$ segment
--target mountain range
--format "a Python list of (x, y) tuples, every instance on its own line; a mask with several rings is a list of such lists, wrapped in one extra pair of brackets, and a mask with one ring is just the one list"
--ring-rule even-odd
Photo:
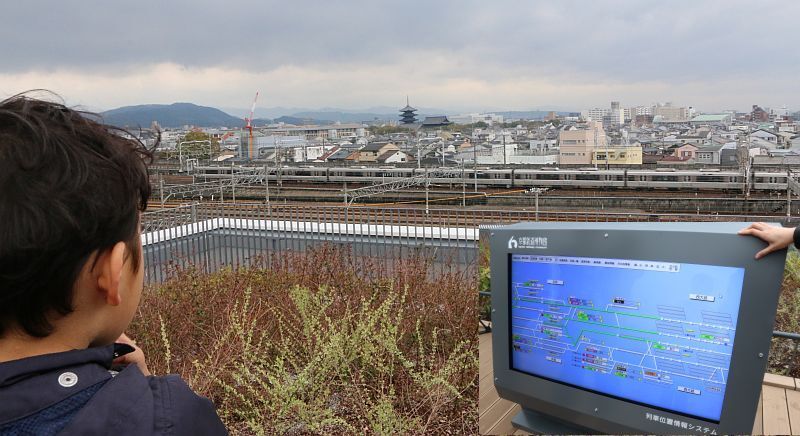
[(157, 104), (127, 106), (103, 112), (100, 114), (105, 122), (114, 126), (133, 128), (140, 127), (147, 128), (151, 126), (153, 122), (157, 122), (161, 127), (174, 128), (189, 125), (207, 127), (232, 127), (241, 126), (245, 123), (242, 119), (232, 116), (215, 108), (200, 106), (190, 103), (174, 103), (169, 105)]
[[(196, 105), (191, 103), (174, 103), (169, 105), (157, 104), (126, 106), (100, 113), (107, 124), (131, 128), (150, 127), (154, 121), (164, 128), (179, 128), (185, 126), (242, 128), (245, 124), (244, 119), (230, 114), (216, 108)], [(393, 112), (387, 106), (358, 111), (333, 108), (325, 108), (318, 110), (294, 108), (272, 108), (256, 111), (257, 118), (253, 121), (253, 126), (262, 126), (272, 123), (280, 122), (297, 125), (310, 124), (356, 123), (376, 120), (383, 121), (393, 121), (399, 119), (399, 111)], [(541, 119), (549, 112), (545, 111), (496, 111), (495, 113), (507, 118), (524, 119)], [(417, 116), (420, 121), (426, 116), (453, 113), (437, 109), (421, 109)], [(239, 114), (241, 110), (227, 110)], [(561, 116), (567, 112), (556, 112)], [(285, 110), (281, 116), (280, 110)], [(268, 112), (271, 116), (265, 117)]]

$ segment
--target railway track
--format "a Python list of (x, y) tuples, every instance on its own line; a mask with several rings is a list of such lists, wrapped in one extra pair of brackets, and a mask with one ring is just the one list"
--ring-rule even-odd
[[(631, 191), (604, 191), (560, 190), (554, 189), (540, 194), (540, 198), (565, 199), (601, 199), (634, 198), (644, 200), (661, 200), (665, 199), (684, 200), (716, 200), (720, 199), (733, 200), (745, 200), (744, 196), (721, 192), (717, 193), (705, 191), (701, 192)], [(293, 191), (304, 192), (331, 193), (330, 197), (341, 199), (343, 194), (341, 189), (331, 188), (283, 186), (282, 195), (287, 195)], [(262, 188), (242, 188), (236, 190), (238, 197), (264, 198), (266, 191)], [(476, 194), (484, 196), (502, 197), (504, 193), (511, 191), (525, 191), (519, 188), (517, 189), (482, 189)], [(463, 191), (445, 190), (431, 190), (427, 193), (432, 196), (439, 196), (446, 195), (461, 198)], [(783, 200), (785, 196), (759, 194), (750, 196), (747, 201), (771, 200)], [(389, 193), (391, 195), (411, 194), (416, 195), (425, 195), (425, 190), (406, 190)], [(474, 196), (476, 192), (467, 190), (465, 196)], [(276, 195), (274, 188), (270, 195)], [(523, 195), (521, 192), (516, 196)]]
[(162, 228), (215, 218), (271, 220), (305, 222), (336, 222), (360, 225), (399, 225), (449, 227), (475, 227), (488, 224), (508, 224), (523, 221), (600, 222), (622, 222), (663, 221), (668, 222), (685, 221), (778, 221), (785, 217), (777, 215), (747, 216), (743, 215), (655, 214), (638, 211), (620, 212), (596, 212), (561, 210), (536, 211), (528, 209), (451, 208), (443, 207), (426, 209), (414, 206), (377, 208), (366, 206), (321, 206), (317, 203), (266, 204), (262, 202), (238, 202), (234, 203), (207, 203), (190, 206), (184, 204), (146, 213), (144, 221), (154, 223), (160, 219), (164, 224), (155, 226)]
[[(594, 198), (627, 197), (651, 199), (671, 198), (676, 199), (713, 198), (723, 198), (728, 199), (745, 198), (744, 194), (709, 190), (679, 190), (651, 189), (647, 190), (621, 189), (604, 189), (582, 188), (575, 189), (565, 188), (553, 188), (539, 195), (543, 197), (583, 197)], [(341, 197), (343, 193), (343, 186), (330, 187), (329, 184), (293, 182), (287, 181), (280, 187), (271, 184), (270, 191), (273, 195), (279, 192), (314, 192), (326, 196)], [(237, 195), (257, 197), (265, 197), (266, 188), (262, 186), (244, 186), (236, 188)], [(427, 192), (431, 195), (462, 195), (462, 189), (434, 187)], [(512, 190), (521, 190), (525, 188), (505, 188), (483, 187), (477, 192), (484, 194), (495, 194)], [(394, 196), (406, 194), (417, 195), (425, 194), (425, 190), (417, 188), (391, 192)], [(749, 199), (773, 199), (781, 197), (757, 191), (752, 193)], [(347, 184), (348, 189), (354, 189), (367, 186), (363, 184)], [(475, 194), (473, 186), (467, 186), (466, 195)], [(154, 184), (154, 190), (158, 190), (158, 186)]]

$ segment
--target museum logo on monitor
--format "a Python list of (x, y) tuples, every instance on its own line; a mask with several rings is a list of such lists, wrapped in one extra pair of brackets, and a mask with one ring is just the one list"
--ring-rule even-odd
[(529, 249), (546, 249), (548, 245), (547, 237), (529, 237), (525, 236), (517, 238), (510, 236), (508, 243), (508, 249), (526, 248)]

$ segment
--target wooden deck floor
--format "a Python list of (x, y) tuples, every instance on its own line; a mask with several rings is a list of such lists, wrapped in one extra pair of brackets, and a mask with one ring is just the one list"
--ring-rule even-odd
[[(757, 413), (752, 432), (754, 434), (785, 434), (800, 435), (800, 379), (771, 374), (765, 375)], [(479, 374), (479, 430), (481, 434), (528, 434), (520, 430), (515, 429), (511, 424), (511, 420), (520, 409), (519, 405), (504, 399), (500, 399), (493, 383), (493, 373), (491, 353), (491, 333), (479, 335), (479, 359), (480, 363)]]

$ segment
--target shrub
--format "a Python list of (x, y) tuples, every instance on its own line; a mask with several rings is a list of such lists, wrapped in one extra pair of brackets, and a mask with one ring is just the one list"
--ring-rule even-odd
[(178, 372), (199, 393), (212, 399), (232, 433), (367, 433), (384, 434), (411, 433), (477, 433), (477, 346), (475, 324), (477, 309), (474, 272), (445, 271), (434, 277), (430, 274), (431, 260), (421, 257), (394, 259), (392, 271), (377, 260), (355, 258), (348, 249), (325, 246), (303, 253), (290, 253), (235, 271), (228, 269), (209, 274), (191, 268), (179, 271), (167, 283), (147, 290), (131, 332), (147, 353), (149, 366), (155, 373)]
[[(796, 250), (790, 250), (787, 257), (775, 321), (775, 330), (796, 333), (800, 333), (800, 257)], [(768, 372), (780, 373), (800, 378), (800, 369), (798, 348), (799, 342), (797, 341), (779, 338), (773, 338), (769, 358)]]

